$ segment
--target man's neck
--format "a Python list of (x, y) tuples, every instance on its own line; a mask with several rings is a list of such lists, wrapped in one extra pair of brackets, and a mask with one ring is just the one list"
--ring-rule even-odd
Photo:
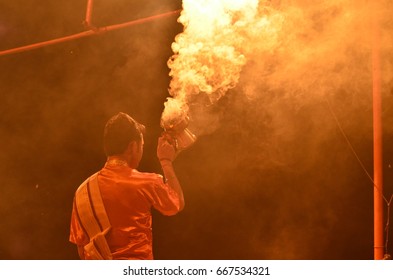
[(129, 165), (128, 161), (127, 161), (125, 156), (121, 155), (115, 155), (113, 156), (108, 156), (107, 159), (107, 164), (111, 166), (129, 166)]

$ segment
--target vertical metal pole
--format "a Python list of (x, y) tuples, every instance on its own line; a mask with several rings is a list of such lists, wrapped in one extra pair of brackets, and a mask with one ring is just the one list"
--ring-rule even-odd
[(93, 2), (95, 1), (91, 0), (88, 0), (87, 3), (87, 7), (86, 11), (85, 22), (84, 22), (87, 27), (91, 27), (92, 26), (91, 17), (92, 19)]
[(372, 68), (373, 108), (373, 129), (374, 163), (374, 240), (374, 259), (379, 260), (383, 259), (384, 252), (383, 231), (383, 175), (382, 171), (383, 167), (382, 146), (382, 119), (381, 115), (382, 111), (381, 84), (381, 64), (380, 41), (380, 30), (376, 8), (374, 9), (372, 23), (373, 31), (372, 64)]

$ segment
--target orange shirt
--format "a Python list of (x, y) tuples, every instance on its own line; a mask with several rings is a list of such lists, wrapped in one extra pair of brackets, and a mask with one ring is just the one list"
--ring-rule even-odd
[[(165, 215), (173, 215), (179, 212), (180, 204), (178, 195), (173, 189), (163, 182), (163, 176), (152, 173), (142, 173), (123, 165), (111, 165), (107, 163), (104, 167), (98, 174), (98, 183), (105, 208), (111, 225), (111, 229), (106, 236), (107, 242), (112, 253), (113, 259), (153, 259), (152, 246), (152, 221), (151, 208), (153, 207)], [(88, 236), (81, 225), (74, 201), (73, 209), (71, 219), (70, 236), (69, 240), (79, 246), (85, 246), (89, 241)], [(90, 259), (90, 257), (85, 255), (85, 259)]]

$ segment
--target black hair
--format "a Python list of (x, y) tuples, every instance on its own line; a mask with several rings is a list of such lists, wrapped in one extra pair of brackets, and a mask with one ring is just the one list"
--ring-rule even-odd
[(104, 145), (105, 155), (110, 156), (120, 154), (124, 152), (131, 141), (137, 141), (137, 142), (142, 140), (142, 136), (145, 130), (144, 126), (136, 121), (131, 117), (129, 115), (122, 112), (120, 112), (108, 120), (105, 126), (104, 133)]

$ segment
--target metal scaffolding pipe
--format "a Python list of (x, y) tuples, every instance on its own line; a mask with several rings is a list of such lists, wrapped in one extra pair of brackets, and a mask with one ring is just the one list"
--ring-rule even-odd
[(87, 28), (89, 28), (93, 26), (92, 23), (91, 18), (92, 20), (92, 16), (93, 4), (94, 0), (88, 0), (87, 5), (86, 14), (84, 23)]
[(379, 260), (383, 259), (384, 253), (383, 215), (383, 171), (382, 173), (383, 166), (382, 133), (382, 109), (381, 86), (381, 70), (380, 37), (380, 31), (378, 19), (376, 12), (373, 12), (373, 18), (372, 29), (373, 35), (372, 60), (372, 76), (373, 104), (373, 140), (374, 162), (374, 259)]
[(55, 44), (73, 40), (94, 35), (102, 34), (102, 33), (136, 25), (175, 15), (180, 13), (180, 9), (175, 11), (173, 11), (152, 16), (131, 21), (119, 24), (112, 25), (104, 27), (97, 28), (79, 33), (59, 38), (24, 46), (6, 50), (0, 51), (0, 56), (18, 53), (35, 49)]

